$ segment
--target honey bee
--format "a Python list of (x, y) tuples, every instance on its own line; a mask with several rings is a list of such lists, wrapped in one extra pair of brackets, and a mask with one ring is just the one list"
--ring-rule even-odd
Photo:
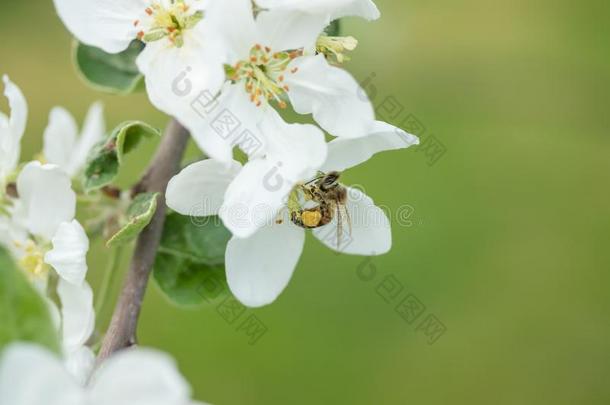
[(313, 180), (298, 187), (298, 190), (306, 202), (310, 201), (316, 204), (313, 208), (303, 208), (298, 201), (298, 195), (292, 196), (291, 213), (291, 221), (298, 226), (307, 229), (316, 229), (329, 224), (336, 216), (337, 220), (337, 247), (340, 247), (343, 234), (344, 221), (348, 223), (350, 236), (352, 232), (352, 227), (350, 215), (346, 205), (348, 198), (348, 189), (339, 182), (341, 174), (338, 172), (331, 172), (327, 174), (321, 172)]

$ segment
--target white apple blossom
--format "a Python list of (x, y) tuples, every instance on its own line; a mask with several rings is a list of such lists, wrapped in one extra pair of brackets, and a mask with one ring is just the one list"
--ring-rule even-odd
[(61, 359), (41, 347), (29, 344), (17, 343), (8, 347), (0, 358), (0, 403), (8, 405), (178, 405), (205, 405), (191, 400), (191, 389), (176, 367), (175, 361), (165, 354), (149, 349), (130, 349), (117, 353), (105, 361), (93, 374), (88, 384), (83, 380), (76, 380), (64, 366)]
[(1, 204), (7, 179), (15, 169), (19, 161), (20, 155), (20, 143), (26, 127), (28, 111), (28, 106), (25, 98), (21, 90), (10, 80), (8, 76), (4, 75), (3, 78), (5, 89), (4, 93), (8, 100), (11, 111), (9, 117), (0, 111), (0, 204)]
[[(330, 2), (319, 10), (329, 12), (311, 13), (302, 13), (288, 7), (279, 7), (254, 13), (251, 0), (223, 0), (217, 4), (216, 23), (226, 45), (224, 61), (227, 65), (228, 79), (217, 98), (213, 102), (216, 112), (227, 112), (264, 145), (253, 154), (245, 150), (251, 157), (269, 156), (276, 143), (292, 144), (284, 138), (291, 136), (289, 126), (276, 124), (270, 125), (266, 121), (279, 122), (279, 116), (274, 106), (284, 109), (289, 101), (297, 113), (310, 114), (321, 127), (333, 136), (351, 138), (363, 137), (370, 133), (375, 124), (375, 116), (372, 104), (356, 80), (346, 70), (330, 65), (323, 55), (315, 55), (316, 42), (329, 22), (329, 14), (342, 15), (344, 2)], [(221, 161), (230, 162), (235, 139), (218, 135), (213, 116), (204, 121), (199, 117), (177, 117), (189, 128), (200, 147), (211, 157)], [(311, 168), (313, 162), (302, 159), (297, 163), (285, 157), (283, 170), (300, 171)], [(310, 157), (314, 161), (324, 158), (313, 132), (307, 140), (319, 153)], [(292, 148), (298, 152), (298, 145)]]
[[(167, 190), (167, 206), (184, 215), (197, 216), (220, 215), (226, 225), (234, 234), (227, 247), (225, 261), (228, 284), (234, 295), (245, 305), (256, 307), (266, 305), (274, 301), (289, 282), (303, 249), (306, 231), (291, 220), (286, 197), (294, 191), (291, 185), (280, 207), (275, 203), (274, 190), (270, 190), (261, 174), (269, 166), (263, 159), (253, 159), (244, 168), (236, 161), (229, 168), (215, 160), (206, 160), (190, 165), (171, 180)], [(329, 224), (313, 230), (314, 236), (331, 249), (342, 253), (360, 255), (378, 255), (386, 253), (391, 247), (391, 234), (390, 223), (383, 211), (374, 204), (372, 199), (359, 190), (348, 187), (345, 208), (349, 216), (349, 221), (344, 219), (343, 232), (338, 234), (338, 215), (334, 216)], [(353, 139), (336, 139), (330, 142), (328, 159), (321, 165), (322, 172), (342, 171), (363, 163), (375, 154), (384, 151), (406, 148), (419, 142), (418, 138), (385, 123), (377, 122), (369, 136)], [(259, 202), (271, 202), (255, 206), (251, 203), (253, 193)]]
[(58, 166), (66, 172), (69, 176), (74, 177), (83, 169), (90, 151), (104, 136), (106, 131), (102, 103), (96, 102), (90, 108), (84, 122), (81, 133), (79, 136), (77, 123), (72, 115), (65, 109), (61, 107), (53, 108), (49, 116), (49, 122), (44, 132), (44, 141), (43, 156), (47, 162)]
[[(89, 247), (89, 242), (86, 234), (79, 222), (74, 219), (76, 207), (76, 195), (72, 189), (69, 176), (57, 166), (34, 161), (25, 165), (17, 177), (16, 188), (17, 197), (11, 197), (8, 216), (0, 216), (0, 229), (4, 235), (0, 240), (13, 254), (19, 266), (38, 290), (44, 294), (47, 289), (49, 274), (52, 269), (58, 275), (57, 294), (61, 302), (61, 318), (62, 344), (66, 360), (74, 371), (92, 366), (93, 356), (84, 346), (93, 331), (95, 316), (93, 308), (93, 298), (91, 288), (85, 280), (87, 269), (86, 257)], [(47, 299), (53, 313), (56, 310), (51, 300)]]
[(210, 8), (214, 0), (53, 0), (59, 16), (71, 33), (82, 43), (100, 48), (109, 53), (118, 53), (126, 49), (132, 41), (138, 39), (147, 45), (136, 60), (139, 69), (144, 76), (150, 100), (159, 109), (171, 115), (179, 117), (183, 114), (189, 114), (190, 104), (174, 93), (173, 82), (175, 77), (186, 69), (196, 71), (197, 75), (193, 79), (193, 85), (215, 93), (224, 81), (225, 75), (223, 68), (222, 45), (216, 34), (217, 30), (212, 22), (214, 11)]

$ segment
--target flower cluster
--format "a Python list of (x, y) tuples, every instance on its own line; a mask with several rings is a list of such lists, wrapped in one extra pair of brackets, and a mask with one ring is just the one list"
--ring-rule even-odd
[(11, 109), (9, 117), (0, 112), (0, 246), (11, 252), (19, 268), (44, 299), (61, 340), (61, 357), (32, 344), (14, 343), (0, 354), (0, 403), (16, 405), (44, 404), (98, 404), (119, 403), (135, 396), (140, 404), (196, 405), (190, 399), (190, 389), (177, 371), (174, 363), (163, 354), (149, 350), (137, 349), (114, 356), (92, 375), (95, 358), (90, 342), (95, 324), (92, 289), (86, 281), (89, 240), (85, 230), (75, 218), (77, 200), (71, 179), (81, 172), (90, 150), (105, 134), (105, 126), (101, 104), (97, 103), (90, 108), (80, 138), (75, 120), (64, 108), (56, 107), (51, 111), (48, 125), (44, 133), (44, 152), (38, 160), (20, 164), (20, 143), (26, 129), (28, 106), (22, 91), (4, 75), (5, 93)]
[[(135, 61), (152, 104), (187, 128), (208, 159), (188, 165), (168, 182), (164, 201), (176, 213), (196, 217), (219, 216), (232, 235), (225, 249), (226, 280), (233, 294), (246, 306), (257, 307), (272, 304), (287, 286), (303, 251), (307, 231), (329, 248), (340, 253), (373, 256), (387, 253), (392, 247), (391, 224), (386, 215), (361, 189), (342, 184), (343, 173), (382, 152), (407, 148), (418, 143), (418, 138), (376, 118), (374, 108), (361, 86), (342, 66), (359, 42), (353, 36), (338, 36), (329, 29), (342, 17), (379, 18), (380, 12), (371, 0), (67, 0), (53, 0), (59, 17), (81, 43), (105, 53), (124, 55), (134, 49), (141, 50)], [(43, 402), (50, 404), (142, 404), (193, 405), (189, 387), (165, 354), (134, 348), (115, 355), (94, 370), (95, 356), (92, 346), (95, 324), (92, 289), (86, 281), (89, 235), (76, 217), (78, 196), (98, 204), (97, 226), (113, 232), (108, 244), (129, 243), (154, 219), (159, 189), (140, 189), (146, 178), (128, 191), (111, 187), (124, 156), (150, 129), (140, 122), (129, 123), (106, 136), (102, 104), (92, 104), (81, 131), (72, 115), (60, 106), (52, 109), (44, 136), (44, 149), (37, 159), (20, 165), (20, 142), (26, 128), (28, 106), (20, 89), (4, 76), (5, 91), (11, 115), (0, 114), (0, 246), (11, 253), (19, 267), (47, 303), (62, 343), (59, 358), (36, 346), (19, 343), (8, 348), (0, 358), (0, 403), (23, 405)], [(285, 118), (299, 116), (311, 117), (310, 124)], [(113, 200), (107, 207), (102, 200), (107, 197)], [(32, 394), (31, 383), (41, 388)]]
[(0, 357), (0, 400), (1, 404), (22, 405), (110, 405), (206, 405), (191, 400), (191, 388), (179, 373), (174, 360), (162, 353), (148, 349), (130, 349), (119, 353), (104, 362), (93, 374), (87, 384), (77, 381), (53, 354), (35, 345), (19, 343), (11, 346)]
[[(58, 13), (70, 31), (82, 42), (112, 53), (124, 50), (135, 38), (147, 44), (136, 62), (145, 79), (149, 97), (155, 106), (174, 117), (189, 129), (195, 141), (211, 159), (187, 167), (171, 181), (167, 191), (167, 205), (181, 214), (195, 216), (219, 215), (233, 236), (226, 250), (226, 268), (228, 283), (234, 295), (246, 305), (261, 306), (273, 302), (288, 283), (303, 248), (305, 230), (310, 229), (328, 247), (346, 254), (376, 255), (385, 253), (391, 248), (391, 230), (386, 215), (359, 191), (343, 186), (339, 181), (340, 172), (363, 162), (378, 152), (409, 147), (418, 143), (418, 139), (391, 125), (375, 120), (374, 108), (360, 85), (341, 65), (359, 42), (354, 38), (330, 36), (325, 30), (334, 20), (349, 16), (373, 20), (379, 18), (380, 12), (371, 0), (208, 0), (118, 0), (98, 1), (54, 0)], [(250, 148), (228, 136), (219, 136), (218, 125), (224, 120), (239, 122), (248, 138), (256, 140), (260, 147)], [(311, 115), (317, 125), (286, 122), (279, 112), (289, 107), (298, 114)], [(221, 114), (199, 114), (186, 94), (210, 94), (205, 107)], [(234, 160), (234, 150), (237, 146), (249, 157), (245, 165)], [(187, 82), (186, 91), (175, 91), (176, 76)], [(326, 134), (336, 138), (327, 144)]]

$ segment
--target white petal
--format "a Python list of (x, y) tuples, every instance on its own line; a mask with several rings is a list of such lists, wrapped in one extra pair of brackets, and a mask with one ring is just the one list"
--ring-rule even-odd
[(206, 11), (206, 23), (211, 31), (216, 32), (222, 40), (224, 49), (228, 58), (226, 63), (233, 65), (238, 61), (246, 58), (254, 45), (261, 42), (259, 33), (255, 22), (253, 13), (251, 0), (224, 0), (220, 1), (213, 1), (210, 6)]
[(18, 165), (20, 154), (20, 143), (25, 130), (28, 113), (28, 107), (24, 96), (20, 89), (13, 83), (9, 80), (8, 76), (4, 75), (3, 80), (5, 87), (5, 95), (8, 99), (11, 111), (10, 118), (3, 114), (0, 118), (0, 182), (4, 182), (4, 177), (8, 175)]
[(272, 48), (273, 51), (283, 51), (304, 48), (308, 50), (314, 50), (317, 39), (329, 22), (325, 16), (320, 14), (307, 14), (285, 9), (278, 9), (276, 10), (260, 12), (256, 19), (258, 29), (261, 34), (261, 43)]
[(61, 107), (56, 107), (51, 110), (49, 117), (49, 122), (43, 134), (44, 144), (43, 153), (47, 162), (57, 165), (67, 172), (76, 143), (78, 132), (77, 124), (73, 116), (65, 109)]
[[(22, 252), (16, 243), (22, 246), (25, 244), (28, 238), (28, 232), (19, 222), (19, 218), (16, 219), (14, 215), (11, 217), (0, 216), (0, 245), (5, 247), (17, 258), (22, 258)], [(16, 202), (18, 206), (19, 201)]]
[(49, 264), (54, 268), (61, 278), (73, 284), (79, 285), (84, 281), (87, 271), (87, 263), (86, 258), (89, 247), (89, 241), (86, 232), (77, 220), (72, 220), (74, 221), (61, 223), (56, 233), (52, 239), (53, 249), (45, 254), (45, 262)]
[[(328, 247), (338, 252), (347, 254), (371, 256), (386, 254), (391, 248), (392, 242), (391, 225), (384, 211), (375, 205), (372, 199), (357, 189), (348, 188), (348, 200), (346, 207), (349, 214), (349, 219), (341, 210), (342, 226), (341, 239), (338, 238), (338, 227), (339, 215), (335, 214), (332, 222), (325, 226), (314, 230), (314, 236)], [(351, 235), (350, 232), (350, 221), (351, 223)]]
[(92, 104), (85, 119), (82, 131), (77, 143), (76, 148), (73, 152), (68, 170), (68, 174), (72, 176), (76, 175), (84, 166), (91, 150), (105, 135), (106, 131), (104, 116), (104, 108), (102, 102), (97, 102)]
[(248, 162), (229, 187), (225, 195), (225, 202), (220, 212), (220, 216), (227, 228), (236, 236), (242, 238), (250, 237), (259, 229), (275, 221), (279, 212), (286, 204), (287, 197), (295, 184), (293, 180), (282, 176), (279, 162), (274, 163), (264, 159), (256, 159)]
[(90, 286), (85, 282), (80, 285), (72, 284), (61, 279), (58, 284), (57, 290), (61, 303), (63, 342), (64, 349), (68, 352), (76, 350), (85, 344), (92, 334), (95, 322), (95, 315), (93, 305), (93, 294)]
[(28, 113), (28, 106), (25, 98), (21, 90), (12, 82), (10, 80), (8, 76), (4, 75), (3, 80), (5, 87), (5, 95), (8, 99), (11, 111), (9, 122), (13, 135), (15, 138), (15, 143), (18, 144), (25, 131)]
[(297, 10), (304, 13), (325, 14), (330, 21), (340, 18), (349, 16), (360, 17), (370, 20), (378, 19), (380, 15), (379, 11), (373, 1), (369, 0), (274, 0), (256, 0), (257, 4), (264, 8)]
[(177, 370), (175, 361), (165, 354), (156, 351), (144, 349), (129, 349), (118, 353), (108, 359), (94, 375), (90, 391), (89, 405), (182, 405), (188, 403), (190, 398), (190, 389), (187, 383)]
[(206, 216), (217, 215), (222, 205), (225, 193), (229, 185), (241, 170), (241, 163), (234, 161), (228, 169), (225, 164), (216, 160), (208, 159), (189, 165), (170, 180), (166, 193), (166, 203), (172, 209), (183, 215), (194, 216)]
[(91, 349), (85, 346), (81, 346), (75, 350), (65, 353), (65, 359), (64, 363), (66, 368), (75, 379), (83, 386), (86, 384), (95, 364), (95, 355)]
[(279, 166), (281, 175), (294, 183), (308, 179), (313, 176), (326, 159), (328, 150), (324, 134), (317, 126), (306, 124), (287, 124), (275, 110), (269, 110), (264, 121), (259, 125), (265, 138), (265, 151), (267, 159)]
[(407, 133), (401, 129), (380, 121), (376, 121), (371, 132), (368, 136), (354, 139), (344, 138), (339, 138), (335, 139), (328, 144), (328, 158), (320, 170), (326, 173), (333, 171), (337, 171), (341, 172), (352, 167), (354, 167), (369, 160), (372, 156), (380, 152), (407, 148), (413, 145), (419, 144), (419, 139), (415, 136)]
[(286, 287), (292, 276), (303, 250), (305, 238), (305, 231), (293, 225), (284, 214), (283, 224), (274, 224), (261, 229), (251, 237), (246, 239), (234, 238), (229, 241), (226, 252), (226, 270), (228, 284), (233, 294), (245, 305), (252, 307), (258, 307), (270, 304), (277, 298)]
[(57, 305), (50, 297), (46, 296), (46, 291), (43, 290), (43, 298), (45, 301), (49, 310), (51, 321), (56, 330), (59, 333), (61, 329), (61, 316), (60, 311)]
[(318, 124), (333, 136), (352, 138), (365, 136), (370, 128), (374, 121), (374, 110), (366, 94), (352, 76), (345, 70), (329, 65), (322, 54), (317, 56), (305, 56), (296, 59), (289, 65), (289, 69), (298, 68), (298, 72), (286, 76), (286, 82), (290, 88), (288, 94), (295, 110), (302, 115), (311, 113)]
[(193, 100), (203, 92), (214, 95), (218, 92), (225, 80), (224, 64), (225, 60), (224, 52), (219, 48), (222, 44), (217, 39), (217, 35), (200, 34), (196, 28), (205, 26), (205, 19), (192, 30), (185, 32), (184, 37), (184, 43), (183, 47), (170, 46), (163, 41), (157, 41), (149, 43), (136, 60), (139, 69), (145, 76), (146, 86), (150, 100), (157, 108), (174, 117), (191, 130), (195, 122), (202, 121), (201, 117), (193, 107)]
[(127, 48), (130, 42), (135, 39), (139, 28), (134, 25), (135, 21), (144, 18), (146, 9), (151, 3), (146, 0), (54, 0), (56, 11), (68, 30), (80, 41), (86, 44), (100, 48), (109, 53), (117, 53)]
[(43, 236), (50, 240), (55, 234), (61, 223), (70, 221), (74, 218), (76, 206), (76, 196), (71, 187), (71, 179), (56, 165), (43, 165), (38, 162), (30, 162), (22, 170), (17, 180), (18, 193), (23, 204), (25, 225), (32, 234)]
[(8, 347), (0, 359), (0, 403), (8, 405), (82, 405), (83, 395), (82, 389), (78, 385), (64, 369), (59, 359), (41, 347), (30, 344), (24, 344), (18, 343)]
[[(250, 101), (243, 84), (235, 84), (225, 83), (218, 98), (206, 107), (201, 104), (195, 104), (202, 114), (189, 121), (180, 121), (190, 130), (194, 140), (203, 151), (210, 157), (223, 162), (230, 163), (232, 159), (232, 151), (235, 146), (239, 146), (243, 150), (252, 158), (261, 152), (264, 148), (264, 138), (260, 131), (258, 124), (264, 116), (264, 107), (258, 108)], [(210, 97), (202, 97), (204, 104)]]
[(378, 8), (372, 0), (344, 0), (342, 6), (334, 10), (331, 14), (330, 19), (334, 20), (345, 17), (361, 17), (370, 20), (376, 20), (381, 16)]

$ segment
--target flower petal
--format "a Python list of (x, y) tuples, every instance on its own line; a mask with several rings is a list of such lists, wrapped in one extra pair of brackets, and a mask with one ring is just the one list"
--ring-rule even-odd
[(79, 383), (83, 386), (85, 386), (95, 365), (95, 354), (89, 347), (81, 346), (75, 350), (65, 353), (65, 359), (64, 363), (66, 368)]
[(313, 176), (326, 159), (328, 149), (323, 132), (317, 126), (306, 124), (287, 124), (274, 109), (269, 109), (265, 119), (260, 124), (261, 131), (265, 138), (265, 148), (266, 158), (280, 167), (280, 174), (294, 183), (308, 179)]
[(25, 98), (21, 90), (13, 82), (12, 83), (7, 75), (3, 75), (3, 81), (5, 85), (5, 95), (8, 99), (11, 111), (9, 122), (9, 125), (15, 138), (14, 143), (18, 145), (25, 131), (28, 113), (28, 106)]
[(166, 203), (170, 208), (183, 215), (199, 217), (217, 215), (222, 205), (225, 193), (229, 185), (241, 170), (241, 163), (234, 161), (228, 169), (225, 164), (216, 160), (208, 159), (189, 165), (170, 180), (166, 193)]
[[(19, 218), (0, 216), (0, 245), (5, 247), (19, 260), (22, 256), (22, 251), (21, 247), (25, 244), (28, 238), (28, 232), (19, 222)], [(20, 202), (16, 201), (17, 205)]]
[(96, 102), (91, 105), (85, 119), (80, 137), (77, 143), (76, 148), (73, 152), (68, 170), (68, 174), (72, 176), (76, 175), (84, 166), (91, 150), (97, 143), (103, 139), (106, 133), (106, 128), (104, 116), (104, 105), (100, 102)]
[(3, 79), (5, 86), (5, 95), (8, 99), (11, 111), (10, 118), (7, 118), (3, 113), (0, 119), (0, 182), (3, 182), (5, 177), (16, 167), (20, 156), (20, 145), (21, 139), (25, 131), (28, 113), (28, 107), (24, 96), (20, 89), (4, 74)]
[(374, 122), (374, 110), (366, 94), (352, 76), (344, 70), (328, 64), (323, 55), (306, 56), (295, 59), (287, 68), (291, 69), (298, 68), (297, 73), (286, 76), (286, 82), (290, 88), (288, 94), (295, 110), (301, 114), (311, 114), (321, 127), (334, 136), (352, 138), (366, 136), (368, 131)]
[(125, 350), (114, 355), (104, 362), (93, 377), (88, 405), (182, 405), (188, 403), (190, 398), (190, 387), (178, 371), (174, 360), (167, 355), (156, 351), (138, 348)]
[[(157, 41), (149, 43), (136, 60), (139, 69), (145, 76), (146, 86), (150, 100), (157, 108), (174, 117), (185, 126), (191, 130), (195, 130), (195, 124), (203, 119), (194, 105), (194, 101), (203, 93), (213, 96), (219, 91), (225, 80), (224, 64), (225, 56), (220, 48), (221, 42), (216, 41), (217, 35), (195, 35), (198, 31), (194, 29), (185, 33), (184, 43), (183, 47), (169, 46), (163, 41)], [(202, 21), (196, 28), (206, 21)]]
[(57, 290), (61, 303), (63, 342), (64, 348), (68, 353), (78, 349), (85, 344), (90, 337), (93, 331), (95, 320), (95, 315), (93, 305), (93, 293), (90, 286), (85, 282), (80, 285), (76, 285), (60, 279)]
[(83, 391), (64, 369), (59, 359), (41, 347), (30, 344), (17, 343), (8, 347), (0, 358), (0, 403), (8, 405), (83, 405)]
[(56, 165), (43, 165), (37, 161), (26, 164), (17, 179), (17, 186), (23, 210), (21, 215), (27, 228), (32, 234), (42, 236), (50, 240), (55, 234), (61, 223), (70, 221), (74, 218), (76, 206), (76, 196), (71, 187), (71, 179)]
[(76, 143), (78, 131), (77, 123), (74, 118), (65, 108), (59, 107), (54, 107), (51, 111), (49, 117), (49, 122), (44, 132), (43, 138), (44, 140), (43, 154), (47, 162), (58, 166), (67, 172), (70, 165), (71, 159)]
[(334, 20), (345, 17), (361, 17), (371, 21), (380, 18), (380, 11), (372, 0), (345, 0), (341, 6), (331, 13), (331, 20)]
[(217, 33), (221, 39), (224, 50), (227, 57), (226, 63), (233, 65), (238, 61), (247, 57), (251, 49), (255, 44), (260, 43), (260, 37), (254, 17), (251, 0), (224, 0), (220, 1), (213, 1), (208, 9), (206, 9), (206, 24), (211, 31)]
[(298, 12), (286, 9), (276, 9), (278, 10), (264, 11), (260, 12), (256, 19), (256, 23), (261, 36), (261, 43), (269, 47), (274, 51), (283, 51), (303, 48), (309, 50), (314, 50), (317, 39), (329, 22), (328, 18), (321, 14), (313, 14)]
[(100, 48), (109, 53), (117, 53), (127, 48), (130, 42), (135, 39), (139, 30), (134, 23), (146, 16), (145, 9), (150, 5), (150, 1), (142, 0), (54, 0), (56, 11), (67, 28), (80, 42)]
[[(315, 237), (328, 247), (340, 253), (358, 255), (373, 256), (385, 254), (391, 249), (392, 242), (391, 225), (384, 211), (375, 205), (372, 199), (356, 188), (348, 188), (348, 200), (345, 207), (348, 213), (347, 216), (341, 208), (341, 215), (336, 214), (330, 224), (314, 230)], [(339, 217), (341, 217), (342, 225), (342, 232), (339, 239), (338, 231)]]
[(288, 220), (287, 215), (284, 215), (282, 224), (275, 224), (264, 227), (251, 237), (246, 239), (234, 238), (229, 241), (225, 255), (227, 279), (229, 287), (238, 300), (250, 307), (259, 307), (272, 303), (286, 287), (292, 276), (303, 250), (305, 238), (305, 231), (295, 226)]
[(225, 202), (219, 214), (225, 225), (236, 237), (247, 238), (253, 235), (259, 229), (275, 221), (281, 208), (285, 206), (287, 197), (296, 182), (281, 175), (281, 166), (265, 159), (255, 159), (248, 162), (240, 173), (230, 185), (225, 195)]
[(368, 20), (374, 20), (380, 18), (380, 13), (373, 1), (369, 0), (270, 0), (257, 0), (257, 4), (263, 8), (276, 9), (287, 9), (296, 10), (305, 13), (313, 13), (326, 15), (330, 21), (344, 17), (352, 16), (364, 18)]
[(354, 139), (344, 138), (339, 138), (335, 139), (328, 144), (328, 158), (320, 170), (326, 173), (333, 171), (337, 171), (341, 172), (352, 167), (354, 167), (369, 160), (372, 156), (380, 152), (407, 148), (413, 145), (419, 144), (419, 139), (415, 136), (407, 133), (401, 129), (380, 121), (376, 121), (371, 132), (368, 136)]
[(225, 83), (218, 98), (210, 103), (210, 97), (200, 97), (196, 102), (199, 110), (204, 113), (193, 120), (181, 122), (190, 129), (194, 140), (205, 153), (212, 158), (224, 162), (231, 163), (233, 147), (238, 146), (252, 158), (262, 154), (264, 138), (260, 131), (258, 124), (264, 117), (264, 107), (258, 108), (250, 101), (243, 84), (237, 84)]
[(88, 269), (86, 258), (89, 247), (89, 241), (86, 232), (77, 220), (66, 222), (60, 224), (56, 234), (52, 238), (53, 249), (45, 254), (45, 262), (49, 264), (54, 268), (61, 278), (73, 284), (80, 285), (84, 280)]

